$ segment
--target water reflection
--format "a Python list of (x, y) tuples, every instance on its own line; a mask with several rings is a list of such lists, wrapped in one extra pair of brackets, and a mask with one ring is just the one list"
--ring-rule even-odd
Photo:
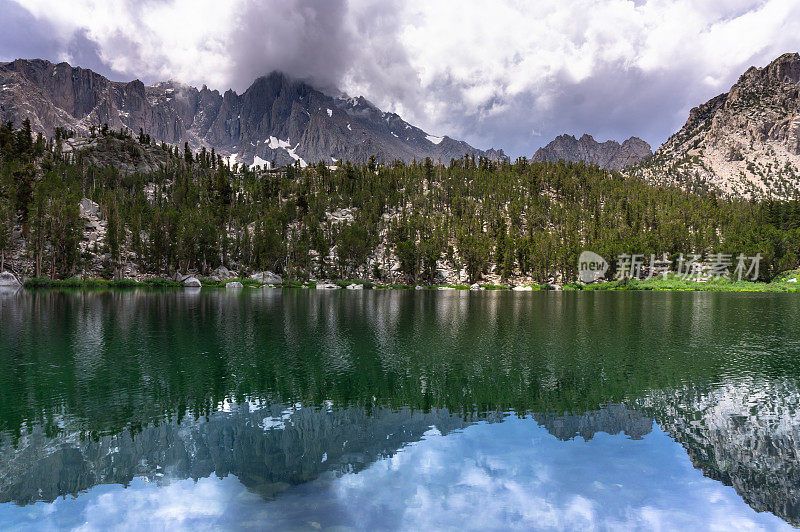
[[(674, 528), (695, 521), (775, 526), (774, 516), (800, 525), (798, 462), (798, 302), (789, 296), (721, 294), (512, 294), (492, 293), (314, 292), (246, 289), (236, 293), (200, 292), (17, 293), (0, 299), (0, 504), (0, 528), (43, 519), (46, 512), (62, 527), (105, 500), (105, 516), (130, 510), (130, 504), (158, 506), (162, 498), (216, 497), (216, 508), (237, 508), (235, 527), (256, 523), (267, 515), (286, 526), (345, 525), (366, 528), (452, 527), (465, 519), (471, 498), (484, 501), (478, 528), (514, 526), (647, 526), (659, 522)], [(191, 526), (192, 507), (183, 507), (182, 525)], [(57, 498), (82, 492), (74, 501)], [(168, 510), (150, 508), (148, 517)]]

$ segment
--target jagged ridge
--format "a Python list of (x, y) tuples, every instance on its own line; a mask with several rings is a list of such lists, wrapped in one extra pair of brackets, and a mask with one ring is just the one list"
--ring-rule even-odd
[(620, 171), (624, 168), (641, 162), (653, 155), (650, 145), (637, 137), (630, 137), (621, 144), (613, 140), (598, 143), (591, 135), (585, 134), (578, 139), (571, 135), (564, 134), (557, 137), (547, 145), (538, 149), (532, 158), (533, 162), (557, 161), (562, 160), (576, 162), (582, 161), (591, 164), (596, 164), (603, 168)]
[(0, 120), (20, 122), (29, 117), (35, 130), (51, 137), (56, 127), (64, 127), (85, 135), (92, 128), (106, 123), (113, 129), (128, 128), (138, 133), (140, 128), (154, 139), (175, 144), (187, 142), (194, 148), (204, 146), (247, 163), (284, 165), (295, 161), (308, 162), (346, 160), (364, 163), (371, 155), (383, 161), (432, 158), (446, 162), (466, 154), (487, 156), (496, 160), (505, 157), (501, 150), (486, 152), (449, 137), (435, 137), (406, 122), (397, 114), (383, 112), (364, 98), (331, 97), (304, 82), (292, 79), (278, 72), (259, 78), (241, 95), (230, 89), (223, 94), (203, 86), (200, 90), (172, 81), (146, 86), (140, 81), (114, 82), (92, 71), (64, 63), (54, 64), (46, 60), (18, 60), (0, 65)]

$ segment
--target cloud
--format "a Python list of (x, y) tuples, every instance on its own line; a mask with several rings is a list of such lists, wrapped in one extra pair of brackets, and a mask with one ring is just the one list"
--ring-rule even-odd
[(782, 53), (800, 49), (800, 5), (794, 0), (732, 0), (724, 3), (683, 0), (541, 0), (534, 3), (512, 0), (491, 3), (459, 0), (329, 0), (212, 1), (164, 0), (105, 2), (97, 0), (27, 0), (14, 4), (0, 0), (2, 13), (23, 21), (29, 33), (15, 30), (0, 36), (0, 58), (38, 55), (89, 65), (106, 74), (141, 78), (147, 82), (171, 78), (195, 85), (244, 90), (255, 77), (276, 69), (327, 87), (338, 87), (351, 94), (362, 94), (384, 109), (395, 111), (433, 134), (461, 137), (481, 147), (500, 146), (515, 155), (528, 154), (560, 133), (592, 133), (600, 140), (638, 135), (657, 145), (684, 123), (690, 108), (727, 89), (749, 65), (764, 65)]

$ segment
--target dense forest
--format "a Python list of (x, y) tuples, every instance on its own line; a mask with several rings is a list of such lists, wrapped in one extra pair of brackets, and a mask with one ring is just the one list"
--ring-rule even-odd
[[(74, 134), (59, 129), (51, 139), (33, 135), (27, 119), (18, 129), (11, 123), (0, 126), (0, 268), (11, 269), (23, 277), (121, 277), (134, 270), (137, 275), (166, 276), (178, 271), (208, 275), (222, 264), (240, 275), (269, 270), (291, 279), (324, 278), (362, 278), (385, 282), (434, 283), (454, 274), (459, 281), (564, 282), (576, 279), (578, 254), (586, 248), (612, 259), (621, 253), (661, 254), (720, 253), (762, 255), (761, 276), (767, 280), (779, 272), (797, 267), (800, 254), (800, 202), (753, 202), (667, 186), (657, 186), (594, 166), (572, 163), (533, 163), (522, 157), (511, 163), (471, 157), (445, 161), (341, 163), (334, 167), (319, 164), (302, 168), (298, 165), (270, 170), (229, 163), (213, 150), (192, 151), (154, 142), (147, 135), (99, 128), (85, 149), (65, 151), (65, 143)], [(100, 147), (130, 161), (145, 158), (162, 161), (153, 170), (128, 172), (113, 164), (98, 164), (91, 152)], [(98, 204), (104, 230), (101, 237), (89, 242), (84, 235), (86, 223), (78, 206), (85, 197)]]

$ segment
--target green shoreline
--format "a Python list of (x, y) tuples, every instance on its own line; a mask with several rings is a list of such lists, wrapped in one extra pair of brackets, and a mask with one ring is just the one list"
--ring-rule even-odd
[[(770, 282), (734, 281), (722, 279), (717, 279), (701, 282), (672, 277), (643, 280), (634, 279), (625, 281), (605, 281), (588, 284), (570, 283), (557, 287), (546, 284), (525, 285), (525, 291), (543, 291), (563, 289), (565, 291), (681, 291), (728, 292), (800, 292), (800, 276), (797, 271), (782, 274)], [(139, 281), (128, 279), (113, 280), (72, 278), (63, 280), (52, 280), (48, 278), (33, 278), (24, 282), (25, 289), (122, 289), (145, 288), (185, 288), (182, 283), (164, 278), (155, 278)], [(285, 281), (279, 285), (268, 285), (249, 278), (238, 278), (222, 281), (217, 281), (210, 278), (199, 277), (203, 288), (223, 288), (231, 282), (239, 282), (244, 287), (259, 288), (269, 286), (288, 288), (317, 289), (317, 281)], [(381, 284), (360, 279), (330, 280), (329, 282), (341, 288), (354, 284), (361, 284), (365, 289), (388, 290), (413, 290), (417, 286), (402, 284)], [(470, 290), (469, 285), (444, 285), (419, 286), (425, 290)], [(497, 284), (481, 284), (481, 290), (493, 291), (510, 291), (514, 288), (509, 285)]]

